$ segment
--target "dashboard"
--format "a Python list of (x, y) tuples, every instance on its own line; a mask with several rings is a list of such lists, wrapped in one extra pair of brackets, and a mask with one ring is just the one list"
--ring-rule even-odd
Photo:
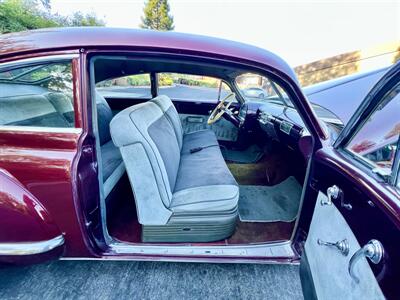
[(305, 140), (309, 142), (311, 141), (311, 137), (300, 117), (295, 109), (293, 108), (272, 103), (268, 103), (259, 107), (257, 114), (257, 118), (259, 125), (262, 130), (270, 139), (275, 140), (287, 145), (290, 148), (294, 150), (299, 150), (305, 154), (302, 148)]

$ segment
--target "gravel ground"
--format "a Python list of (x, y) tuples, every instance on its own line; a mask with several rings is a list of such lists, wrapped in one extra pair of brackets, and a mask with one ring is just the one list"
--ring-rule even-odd
[(278, 265), (218, 264), (173, 263), (151, 262), (101, 261), (56, 261), (38, 265), (18, 267), (2, 266), (0, 270), (0, 299), (166, 299), (302, 299), (301, 287), (298, 272), (298, 266)]

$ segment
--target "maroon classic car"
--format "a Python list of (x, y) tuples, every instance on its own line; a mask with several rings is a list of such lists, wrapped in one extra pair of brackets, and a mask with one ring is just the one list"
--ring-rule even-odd
[[(399, 184), (400, 64), (395, 65), (374, 87), (343, 130), (332, 116), (315, 112), (303, 94), (293, 71), (282, 59), (265, 50), (236, 42), (185, 34), (102, 28), (75, 28), (71, 29), (50, 29), (0, 36), (0, 261), (4, 263), (32, 263), (54, 258), (69, 259), (108, 259), (213, 262), (299, 264), (304, 296), (310, 299), (371, 299), (398, 298), (400, 294), (400, 201)], [(269, 92), (262, 101), (253, 101), (244, 94), (256, 81)]]

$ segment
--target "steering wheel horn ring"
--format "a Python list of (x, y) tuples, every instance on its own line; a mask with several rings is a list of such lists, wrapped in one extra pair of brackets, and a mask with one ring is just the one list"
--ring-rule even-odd
[[(211, 113), (207, 121), (207, 124), (210, 125), (214, 123), (219, 120), (228, 109), (233, 102), (235, 98), (235, 93), (231, 92), (233, 93), (228, 94), (226, 97), (221, 100)], [(231, 100), (229, 101), (227, 100), (231, 98)]]

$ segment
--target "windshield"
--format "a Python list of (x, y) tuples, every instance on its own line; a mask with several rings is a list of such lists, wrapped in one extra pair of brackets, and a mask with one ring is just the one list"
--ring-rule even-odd
[(235, 78), (236, 85), (245, 101), (258, 102), (275, 102), (287, 106), (293, 106), (289, 98), (281, 87), (270, 79), (260, 75), (252, 73), (246, 73), (238, 76)]

